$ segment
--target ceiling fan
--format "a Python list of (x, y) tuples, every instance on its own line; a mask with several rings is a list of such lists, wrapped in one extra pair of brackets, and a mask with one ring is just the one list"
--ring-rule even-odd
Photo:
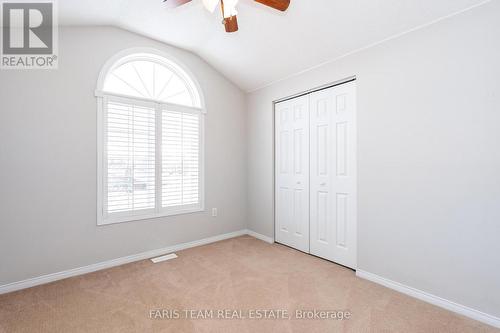
[[(203, 3), (206, 9), (213, 13), (220, 2), (220, 6), (223, 18), (222, 23), (225, 27), (226, 32), (230, 33), (238, 31), (238, 27), (236, 6), (239, 0), (202, 0)], [(285, 11), (289, 8), (290, 0), (253, 0), (262, 4), (280, 11)], [(193, 0), (162, 0), (170, 8), (175, 8), (190, 2)]]

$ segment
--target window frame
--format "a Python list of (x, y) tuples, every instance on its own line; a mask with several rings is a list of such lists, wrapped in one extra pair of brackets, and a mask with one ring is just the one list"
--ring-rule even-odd
[[(107, 61), (100, 74), (95, 95), (97, 99), (97, 226), (157, 218), (201, 212), (205, 211), (205, 116), (206, 112), (203, 95), (199, 85), (187, 68), (176, 60), (158, 50), (149, 48), (133, 48), (120, 52)], [(107, 156), (106, 145), (107, 111), (108, 101), (155, 108), (155, 208), (146, 210), (115, 213), (108, 215), (106, 211), (107, 205)], [(170, 208), (162, 207), (161, 197), (162, 159), (162, 114), (164, 110), (186, 113), (199, 114), (199, 204), (178, 206), (181, 208)], [(134, 59), (134, 55), (143, 61), (146, 54), (150, 54), (154, 56), (163, 58), (162, 64), (167, 66), (176, 74), (183, 79), (198, 99), (194, 104), (200, 106), (187, 106), (146, 98), (122, 95), (103, 91), (104, 83), (107, 76), (114, 68)], [(152, 61), (158, 61), (158, 58), (152, 59)]]

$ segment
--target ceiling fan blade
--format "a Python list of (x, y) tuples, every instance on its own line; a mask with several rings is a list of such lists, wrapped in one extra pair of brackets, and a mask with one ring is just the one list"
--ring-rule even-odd
[(169, 9), (170, 8), (175, 8), (185, 4), (191, 1), (192, 0), (163, 0), (163, 1)]
[(290, 0), (254, 0), (257, 2), (275, 9), (282, 11), (286, 11), (288, 8), (290, 4)]
[(226, 18), (225, 17), (223, 21), (225, 28), (226, 32), (230, 33), (238, 31), (238, 26), (237, 17), (236, 15)]

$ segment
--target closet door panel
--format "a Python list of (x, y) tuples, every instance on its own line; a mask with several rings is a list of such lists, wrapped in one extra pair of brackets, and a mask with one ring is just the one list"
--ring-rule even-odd
[(356, 232), (357, 217), (356, 186), (356, 127), (355, 82), (312, 93), (310, 97), (310, 123), (311, 131), (310, 154), (311, 166), (310, 189), (311, 193), (310, 228), (310, 253), (352, 268), (356, 268)]
[(332, 93), (334, 97), (334, 108), (333, 119), (335, 127), (336, 166), (332, 186), (335, 191), (335, 244), (332, 260), (348, 267), (355, 269), (357, 264), (357, 140), (356, 107), (356, 86), (355, 81), (351, 83), (340, 85), (332, 89)]
[(290, 246), (305, 252), (309, 252), (309, 100), (308, 95), (276, 104), (275, 109), (275, 184), (275, 236), (277, 242)]
[(331, 206), (332, 198), (332, 177), (331, 173), (334, 160), (334, 149), (332, 146), (333, 141), (332, 118), (333, 99), (331, 94), (327, 89), (316, 93), (312, 93), (310, 97), (310, 127), (311, 131), (310, 154), (311, 167), (310, 178), (310, 190), (311, 194), (310, 201), (310, 252), (315, 255), (326, 258), (330, 258), (333, 236), (332, 223), (334, 211)]

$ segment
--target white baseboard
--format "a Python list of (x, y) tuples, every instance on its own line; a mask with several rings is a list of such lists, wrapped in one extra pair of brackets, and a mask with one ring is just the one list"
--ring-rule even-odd
[(89, 273), (137, 261), (151, 258), (177, 251), (207, 244), (244, 235), (248, 234), (248, 230), (244, 229), (238, 231), (215, 236), (194, 241), (175, 245), (167, 247), (120, 258), (114, 259), (99, 263), (77, 268), (55, 273), (45, 275), (16, 282), (11, 283), (4, 285), (0, 285), (0, 294), (11, 292), (67, 278)]
[(407, 295), (440, 307), (456, 313), (490, 325), (495, 327), (500, 328), (500, 318), (482, 312), (454, 302), (442, 298), (425, 292), (402, 284), (379, 276), (362, 270), (356, 270), (356, 276), (384, 286)]
[(261, 240), (268, 243), (272, 244), (274, 243), (274, 239), (270, 237), (263, 235), (251, 230), (247, 229), (246, 232), (249, 235), (253, 237)]

